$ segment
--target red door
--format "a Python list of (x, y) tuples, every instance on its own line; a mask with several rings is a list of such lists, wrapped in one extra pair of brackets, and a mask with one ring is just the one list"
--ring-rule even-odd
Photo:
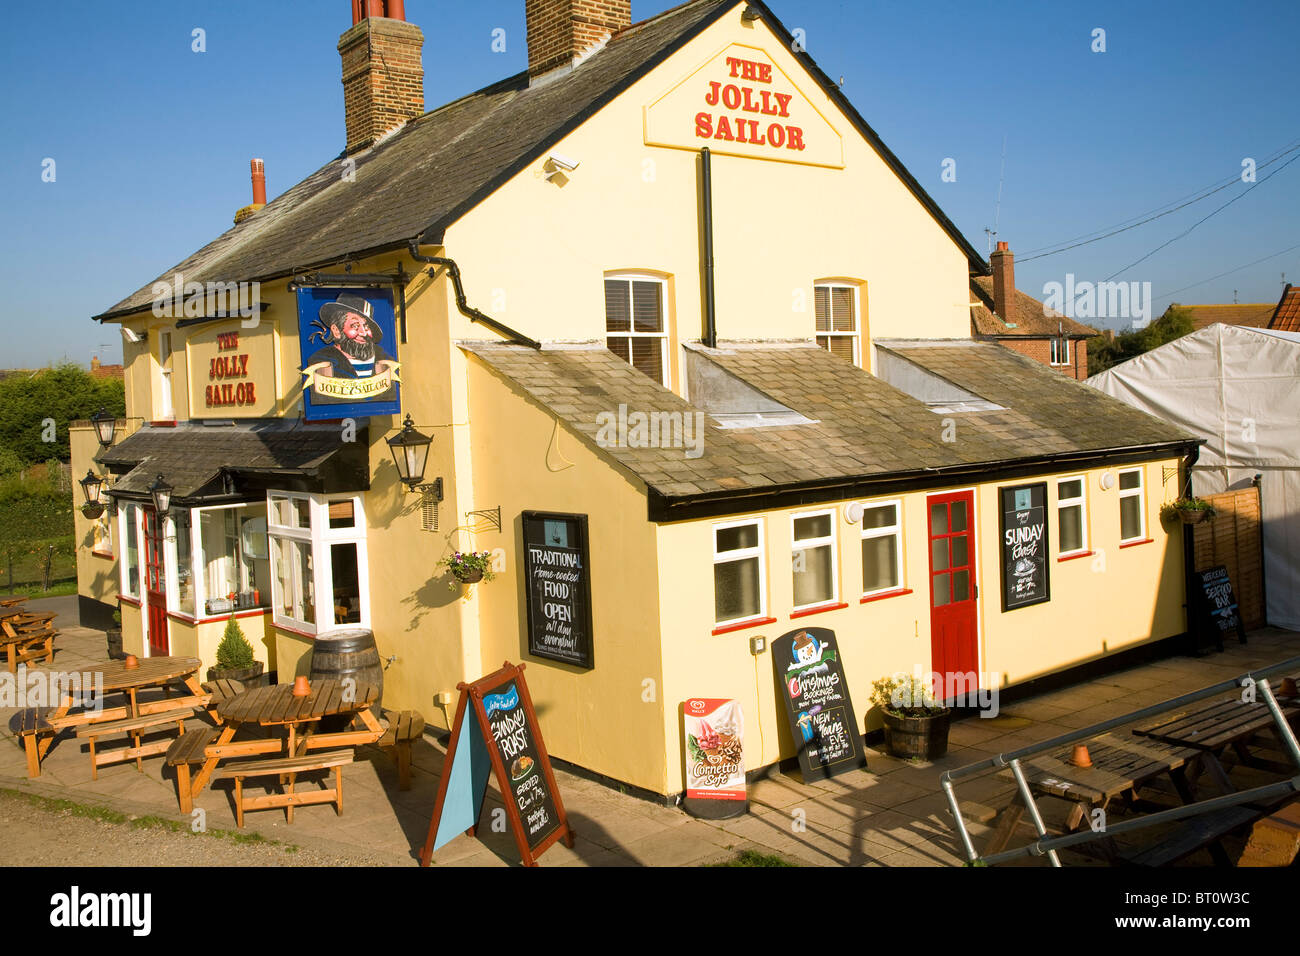
[(162, 522), (158, 521), (154, 508), (145, 508), (143, 513), (145, 573), (148, 639), (150, 656), (165, 656), (169, 654), (168, 626), (166, 614), (166, 591), (164, 567)]
[[(928, 530), (931, 614), (932, 670), (942, 675), (945, 686), (935, 688), (936, 696), (947, 700), (956, 688), (968, 691), (976, 690), (978, 667), (975, 558), (975, 539), (973, 527), (973, 491), (962, 491), (928, 497)], [(951, 675), (974, 675), (958, 680)]]

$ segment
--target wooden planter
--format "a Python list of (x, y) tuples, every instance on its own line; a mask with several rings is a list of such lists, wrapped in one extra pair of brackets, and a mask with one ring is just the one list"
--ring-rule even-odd
[(123, 650), (123, 630), (119, 627), (108, 628), (106, 632), (108, 655), (111, 660), (122, 660), (127, 656)]
[(247, 668), (230, 668), (210, 667), (207, 673), (208, 681), (214, 681), (226, 679), (238, 681), (248, 687), (260, 685), (264, 664), (260, 661)]
[(932, 716), (916, 717), (903, 717), (882, 710), (886, 745), (891, 755), (904, 759), (919, 758), (928, 760), (943, 756), (947, 752), (951, 712), (948, 708)]

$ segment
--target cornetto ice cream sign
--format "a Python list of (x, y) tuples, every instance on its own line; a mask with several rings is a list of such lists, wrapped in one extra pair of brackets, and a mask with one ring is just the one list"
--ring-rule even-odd
[(762, 49), (733, 43), (645, 108), (645, 142), (650, 145), (697, 150), (706, 146), (716, 153), (840, 168), (844, 167), (841, 136), (784, 71)]

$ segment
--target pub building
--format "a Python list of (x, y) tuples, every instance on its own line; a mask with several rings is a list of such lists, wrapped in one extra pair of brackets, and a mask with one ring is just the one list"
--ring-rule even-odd
[[(551, 755), (654, 795), (683, 791), (683, 702), (698, 697), (735, 699), (744, 718), (744, 767), (753, 771), (796, 754), (771, 660), (771, 642), (804, 627), (832, 630), (862, 732), (880, 726), (868, 702), (872, 680), (900, 671), (974, 675), (982, 689), (1013, 687), (1184, 633), (1182, 530), (1161, 527), (1159, 505), (1175, 497), (1197, 439), (999, 345), (971, 339), (970, 282), (991, 268), (766, 5), (742, 0), (695, 0), (635, 24), (628, 0), (528, 0), (528, 70), (426, 113), (420, 33), (397, 0), (353, 0), (351, 25), (340, 38), (347, 147), (317, 171), (267, 203), (261, 162), (254, 160), (254, 201), (227, 232), (98, 316), (124, 333), (127, 414), (105, 447), (89, 423), (74, 430), (74, 469), (107, 477), (104, 515), (78, 519), (83, 614), (102, 621), (119, 607), (127, 653), (198, 655), (208, 666), (231, 613), (280, 683), (308, 672), (314, 643), (343, 627), (372, 629), (384, 670), (384, 707), (419, 710), (434, 728), (448, 728), (460, 683), (522, 660)], [(465, 551), (491, 553), (492, 579), (461, 584), (440, 561)]]

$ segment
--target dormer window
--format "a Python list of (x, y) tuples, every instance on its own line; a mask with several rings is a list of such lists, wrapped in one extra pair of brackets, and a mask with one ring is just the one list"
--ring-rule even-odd
[(607, 348), (661, 385), (668, 386), (668, 353), (665, 315), (666, 281), (655, 276), (636, 274), (621, 274), (606, 277), (604, 282), (606, 315)]

